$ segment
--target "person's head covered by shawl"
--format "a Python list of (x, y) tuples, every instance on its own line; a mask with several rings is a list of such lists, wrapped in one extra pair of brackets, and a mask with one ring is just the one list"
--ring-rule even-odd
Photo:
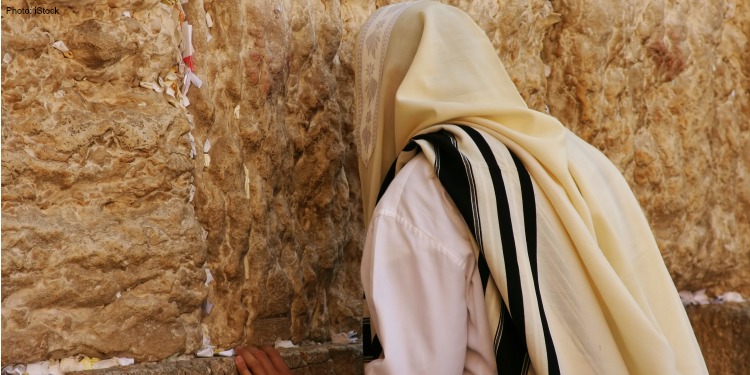
[(504, 68), (488, 38), (469, 16), (457, 8), (430, 1), (397, 4), (382, 8), (365, 23), (360, 31), (356, 61), (357, 72), (355, 85), (357, 134), (360, 160), (360, 167), (366, 218), (372, 211), (384, 175), (401, 150), (413, 136), (436, 124), (449, 123), (467, 123), (490, 132), (496, 132), (539, 152), (536, 156), (551, 164), (552, 170), (565, 168), (565, 129), (556, 119), (528, 108)]

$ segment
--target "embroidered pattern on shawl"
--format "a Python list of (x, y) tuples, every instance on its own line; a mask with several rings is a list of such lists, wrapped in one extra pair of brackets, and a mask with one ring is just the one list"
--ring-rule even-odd
[(399, 16), (417, 2), (406, 2), (380, 8), (370, 17), (360, 30), (358, 43), (366, 47), (356, 56), (357, 72), (366, 72), (363, 77), (358, 76), (355, 81), (356, 123), (364, 125), (359, 127), (358, 140), (360, 154), (366, 166), (374, 150), (379, 112), (379, 92), (381, 84), (383, 65), (392, 28)]

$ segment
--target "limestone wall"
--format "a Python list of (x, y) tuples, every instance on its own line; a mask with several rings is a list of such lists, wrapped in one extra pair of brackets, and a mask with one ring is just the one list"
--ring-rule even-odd
[(613, 1), (565, 0), (554, 4), (563, 18), (559, 26), (554, 26), (545, 42), (542, 58), (551, 68), (546, 96), (551, 112), (584, 138), (605, 152), (619, 167), (631, 184), (649, 219), (678, 288), (693, 290), (707, 287), (717, 293), (734, 289), (750, 295), (750, 43), (750, 3), (740, 0), (712, 1)]
[[(179, 13), (156, 0), (38, 1), (37, 6), (58, 7), (60, 15), (2, 15), (2, 85), (2, 364), (27, 362), (76, 354), (133, 356), (139, 361), (156, 361), (177, 353), (193, 353), (202, 346), (201, 323), (217, 346), (282, 339), (324, 341), (331, 333), (358, 329), (362, 306), (358, 267), (363, 235), (353, 130), (353, 41), (359, 26), (377, 6), (372, 1), (266, 0), (191, 0), (181, 8), (193, 28), (195, 70), (204, 85), (189, 89), (187, 110), (171, 104), (171, 97), (140, 86), (166, 76), (180, 57)], [(474, 17), (491, 38), (514, 81), (532, 108), (550, 112), (611, 157), (632, 184), (653, 226), (679, 289), (736, 290), (750, 295), (750, 136), (747, 130), (750, 113), (750, 8), (741, 0), (706, 2), (569, 0), (477, 1), (451, 1)], [(70, 59), (51, 45), (60, 39), (70, 50)], [(3, 6), (28, 7), (19, 0), (3, 2)], [(206, 300), (214, 306), (209, 315), (201, 311)], [(205, 286), (206, 268), (215, 280)], [(214, 27), (207, 27), (206, 12), (212, 17)]]
[[(138, 87), (139, 79), (169, 69), (174, 61), (175, 20), (149, 1), (138, 4), (72, 1), (55, 3), (61, 14), (41, 16), (2, 14), (2, 55), (8, 54), (2, 70), (2, 363), (25, 362), (80, 353), (107, 355), (127, 353), (142, 360), (158, 360), (176, 352), (194, 350), (201, 343), (199, 306), (207, 294), (202, 267), (207, 258), (206, 234), (187, 195), (196, 168), (184, 135), (191, 129), (183, 112), (148, 90)], [(50, 45), (61, 39), (73, 55), (69, 59)], [(2, 5), (25, 9), (27, 2), (7, 1)], [(136, 15), (133, 19), (121, 16), (126, 8)]]

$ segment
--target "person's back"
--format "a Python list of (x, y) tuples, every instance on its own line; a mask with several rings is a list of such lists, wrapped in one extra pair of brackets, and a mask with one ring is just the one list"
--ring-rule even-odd
[[(486, 351), (470, 348), (465, 339), (446, 344), (444, 337), (467, 336), (473, 299), (455, 290), (472, 283), (474, 269), (460, 268), (449, 274), (450, 259), (464, 259), (466, 245), (448, 249), (443, 243), (470, 234), (487, 317), (485, 342), (489, 342), (498, 372), (589, 374), (706, 374), (706, 368), (689, 323), (641, 209), (619, 171), (601, 153), (565, 129), (556, 119), (528, 108), (510, 80), (487, 37), (466, 14), (453, 7), (432, 1), (396, 4), (380, 8), (361, 28), (357, 49), (356, 116), (363, 203), (368, 230), (362, 269), (363, 284), (382, 355), (365, 368), (368, 374), (484, 372), (470, 370), (466, 354), (474, 350), (486, 359)], [(413, 170), (417, 154), (423, 154), (454, 205), (450, 210), (424, 186), (435, 179), (418, 180), (400, 173)], [(432, 229), (456, 221), (456, 210), (466, 229), (459, 234), (453, 229)], [(398, 192), (412, 197), (406, 200), (391, 191), (394, 182), (399, 183)], [(415, 212), (409, 220), (389, 212)], [(447, 318), (440, 308), (455, 311)], [(409, 184), (422, 187), (409, 191)], [(435, 272), (438, 263), (445, 268)]]

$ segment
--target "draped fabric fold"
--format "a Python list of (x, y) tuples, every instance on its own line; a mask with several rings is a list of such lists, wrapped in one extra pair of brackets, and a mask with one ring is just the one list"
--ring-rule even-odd
[[(358, 39), (355, 84), (362, 193), (366, 224), (375, 207), (380, 187), (395, 159), (394, 174), (418, 148), (434, 163), (443, 186), (450, 192), (453, 184), (461, 194), (450, 195), (458, 207), (471, 207), (462, 213), (477, 242), (481, 273), (483, 255), (489, 271), (484, 297), (490, 317), (497, 348), (505, 345), (497, 331), (509, 328), (502, 318), (506, 314), (519, 335), (511, 346), (524, 346), (531, 362), (511, 367), (531, 366), (536, 374), (584, 374), (606, 362), (607, 374), (707, 374), (706, 367), (684, 310), (649, 227), (635, 197), (617, 168), (600, 152), (567, 130), (557, 119), (526, 107), (485, 34), (467, 15), (456, 8), (430, 1), (383, 6), (363, 25)], [(543, 195), (563, 224), (574, 254), (555, 254), (555, 248), (536, 249), (531, 219), (534, 215), (533, 194), (522, 196), (525, 223), (510, 223), (503, 215), (504, 184), (492, 164), (496, 152), (511, 152), (522, 187)], [(604, 318), (597, 324), (586, 327), (588, 336), (599, 337), (602, 345), (583, 345), (576, 335), (590, 313)], [(571, 273), (554, 262), (559, 259), (581, 265), (575, 282), (562, 277)], [(591, 289), (593, 294), (559, 293), (561, 283), (573, 290), (577, 287)], [(498, 372), (511, 365), (498, 356)]]
[[(532, 344), (545, 352), (535, 365), (550, 374), (560, 374), (559, 367), (540, 293), (536, 251), (536, 208), (532, 181), (520, 160), (511, 152), (516, 179), (505, 181), (495, 152), (510, 152), (496, 143), (484, 133), (465, 126), (441, 125), (439, 131), (422, 134), (413, 138), (392, 166), (381, 187), (379, 197), (383, 195), (397, 171), (397, 167), (406, 164), (418, 151), (423, 151), (436, 170), (436, 174), (460, 212), (477, 245), (476, 254), (491, 330), (494, 334), (493, 343), (497, 367), (510, 374), (527, 374), (532, 367), (525, 336), (532, 336)], [(522, 194), (523, 221), (514, 224), (505, 183), (519, 183)]]

